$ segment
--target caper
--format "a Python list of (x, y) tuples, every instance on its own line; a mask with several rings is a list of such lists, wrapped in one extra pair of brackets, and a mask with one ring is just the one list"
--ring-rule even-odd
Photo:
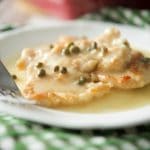
[(96, 42), (94, 42), (96, 41), (92, 42), (91, 46), (87, 48), (87, 51), (90, 51), (98, 48), (98, 46)]
[(100, 50), (102, 53), (104, 57), (108, 52), (108, 48), (104, 46), (103, 47), (102, 46)]
[(51, 49), (55, 46), (52, 44), (50, 44), (49, 47)]
[(81, 85), (83, 85), (87, 80), (84, 76), (80, 76), (79, 81), (78, 79), (78, 84)]
[(92, 44), (92, 48), (95, 49), (97, 49), (98, 46), (96, 42), (94, 41)]
[(15, 74), (13, 75), (12, 76), (12, 77), (15, 81), (17, 78), (17, 76)]
[(77, 46), (71, 46), (70, 48), (70, 52), (76, 54), (78, 54), (80, 52), (80, 48)]
[(43, 63), (41, 62), (37, 62), (39, 63), (35, 66), (38, 68), (42, 68), (43, 67)]
[(58, 72), (59, 70), (59, 66), (57, 64), (54, 68), (54, 72)]
[(42, 70), (39, 70), (38, 74), (39, 75), (37, 76), (41, 78), (46, 76), (46, 71), (44, 69), (40, 69)]
[(62, 50), (62, 54), (66, 55), (70, 55), (70, 53), (69, 48), (65, 48)]
[(128, 41), (126, 39), (123, 43), (125, 46), (130, 47), (130, 45)]
[(67, 72), (67, 68), (66, 67), (62, 67), (60, 71), (62, 74), (66, 74)]
[(67, 46), (67, 48), (69, 48), (75, 44), (72, 42), (70, 42)]

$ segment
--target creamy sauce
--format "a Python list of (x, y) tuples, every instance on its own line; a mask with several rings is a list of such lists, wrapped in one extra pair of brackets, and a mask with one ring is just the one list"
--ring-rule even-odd
[[(102, 97), (98, 100), (93, 100), (93, 101), (83, 105), (73, 106), (65, 107), (60, 107), (55, 109), (57, 109), (65, 111), (77, 112), (84, 113), (96, 113), (107, 112), (111, 112), (118, 111), (127, 110), (144, 106), (149, 105), (150, 105), (150, 85), (146, 86), (146, 87), (139, 89), (124, 91), (126, 90), (119, 90), (115, 89), (113, 90), (108, 94)], [(13, 61), (17, 59), (12, 59), (14, 60), (10, 60), (5, 64), (8, 66), (8, 70), (9, 70), (11, 74), (16, 74), (18, 78), (17, 81), (17, 85), (19, 86), (20, 90), (23, 89), (24, 80), (23, 77), (24, 76), (23, 73), (17, 71), (17, 69), (15, 66), (15, 61)], [(150, 55), (146, 54), (148, 56), (150, 56)]]
[(114, 90), (112, 91), (108, 94), (102, 97), (100, 98), (102, 99), (92, 101), (87, 104), (82, 105), (78, 106), (64, 107), (59, 108), (59, 109), (67, 111), (79, 112), (84, 113), (89, 113), (106, 112), (110, 112), (126, 110), (134, 108), (142, 107), (143, 106), (150, 105), (150, 85), (143, 88), (134, 90), (127, 91), (119, 90)]
[[(67, 111), (85, 113), (94, 113), (111, 112), (115, 112), (119, 111), (132, 109), (144, 106), (150, 105), (150, 85), (147, 86), (143, 88), (131, 90), (119, 90), (115, 89), (113, 90), (108, 94), (100, 98), (102, 99), (95, 100), (86, 104), (82, 105), (67, 107), (62, 107), (58, 108), (64, 111)], [(144, 55), (148, 57), (150, 57), (150, 53), (144, 52)]]

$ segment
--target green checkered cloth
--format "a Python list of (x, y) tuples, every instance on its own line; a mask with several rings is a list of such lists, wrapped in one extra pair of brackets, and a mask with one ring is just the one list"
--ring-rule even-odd
[[(10, 115), (0, 113), (0, 150), (60, 150), (150, 150), (150, 124), (146, 124), (141, 126), (139, 126), (132, 128), (121, 129), (115, 130), (70, 130), (43, 125), (28, 121), (16, 118)], [(150, 11), (146, 10), (132, 10), (119, 7), (120, 8), (106, 8), (88, 15), (83, 16), (82, 19), (95, 20), (104, 20), (127, 24), (136, 25), (143, 27), (150, 27)], [(8, 26), (0, 30), (4, 31), (12, 29)]]
[(82, 17), (82, 19), (93, 20), (100, 20), (111, 21), (111, 22), (127, 24), (134, 25), (147, 28), (148, 27), (149, 29), (150, 25), (150, 10), (140, 10), (136, 9), (132, 10), (128, 8), (119, 7), (115, 8), (110, 7), (108, 8), (104, 8), (100, 10), (93, 13), (88, 14)]

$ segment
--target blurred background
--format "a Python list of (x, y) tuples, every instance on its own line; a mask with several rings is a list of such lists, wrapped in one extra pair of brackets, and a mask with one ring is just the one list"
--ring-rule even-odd
[[(146, 0), (0, 0), (0, 23), (6, 24), (7, 23), (13, 23), (18, 24), (25, 23), (25, 22), (33, 17), (38, 16), (42, 16), (50, 18), (57, 18), (61, 20), (66, 20), (78, 18), (85, 16), (91, 12), (97, 12), (103, 10), (105, 9), (103, 8), (112, 8), (120, 6), (127, 9), (145, 10), (149, 10), (150, 8), (150, 1)], [(104, 11), (103, 11), (99, 13), (104, 13)]]

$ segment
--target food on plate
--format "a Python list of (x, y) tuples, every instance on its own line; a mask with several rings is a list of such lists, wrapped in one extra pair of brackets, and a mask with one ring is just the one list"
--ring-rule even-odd
[(85, 103), (99, 99), (104, 95), (108, 93), (113, 89), (120, 89), (127, 90), (144, 87), (146, 85), (150, 83), (150, 58), (145, 57), (142, 53), (134, 50), (126, 39), (122, 39), (119, 30), (115, 28), (109, 28), (101, 35), (93, 39), (90, 39), (86, 37), (81, 37), (67, 36), (61, 37), (58, 41), (43, 48), (25, 48), (22, 52), (20, 57), (17, 62), (18, 73), (22, 73), (24, 80), (23, 85), (21, 89), (23, 96), (29, 99), (35, 99), (39, 105), (42, 105), (47, 107), (51, 107), (69, 105), (74, 105), (78, 104)]

